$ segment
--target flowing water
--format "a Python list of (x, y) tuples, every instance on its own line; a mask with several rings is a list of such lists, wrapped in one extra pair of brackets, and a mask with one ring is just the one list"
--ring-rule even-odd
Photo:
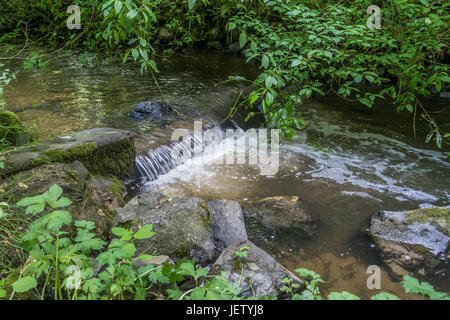
[[(7, 95), (8, 108), (16, 112), (42, 139), (72, 131), (103, 126), (129, 129), (139, 134), (136, 140), (138, 153), (137, 170), (149, 179), (142, 188), (149, 190), (163, 189), (198, 196), (205, 199), (231, 199), (241, 203), (272, 196), (301, 196), (318, 222), (318, 234), (309, 240), (289, 233), (276, 234), (266, 230), (257, 230), (249, 218), (248, 225), (253, 240), (291, 270), (301, 267), (309, 268), (320, 274), (327, 282), (323, 287), (325, 292), (346, 290), (367, 299), (376, 292), (366, 287), (368, 265), (382, 266), (382, 289), (404, 297), (403, 290), (398, 281), (390, 278), (379, 259), (373, 244), (364, 231), (368, 226), (369, 216), (380, 209), (391, 210), (413, 209), (426, 204), (445, 205), (450, 202), (450, 163), (442, 152), (423, 142), (426, 128), (418, 119), (416, 126), (418, 138), (414, 139), (411, 115), (397, 114), (389, 103), (376, 104), (372, 109), (331, 96), (312, 99), (303, 106), (303, 115), (308, 124), (307, 128), (296, 135), (292, 141), (280, 138), (279, 170), (271, 175), (262, 175), (260, 166), (248, 164), (223, 164), (224, 154), (234, 154), (228, 142), (239, 139), (239, 135), (213, 141), (201, 135), (195, 137), (192, 144), (185, 141), (172, 143), (170, 137), (175, 129), (194, 129), (194, 120), (203, 120), (203, 128), (211, 128), (227, 115), (239, 88), (236, 84), (214, 85), (235, 74), (253, 78), (258, 71), (235, 56), (194, 52), (171, 56), (159, 62), (158, 87), (151, 76), (139, 76), (137, 65), (121, 64), (120, 60), (111, 59), (81, 67), (79, 55), (61, 55), (52, 60), (52, 64), (40, 69), (22, 71), (13, 86), (15, 91)], [(134, 121), (126, 117), (136, 103), (145, 100), (169, 100), (182, 115), (175, 114), (162, 121)], [(428, 101), (448, 133), (449, 118), (448, 100)], [(450, 291), (449, 268), (446, 260), (446, 269), (430, 281), (441, 290)], [(187, 155), (193, 146), (198, 146), (202, 152), (193, 159), (175, 160), (170, 154), (174, 149)], [(225, 128), (248, 127), (238, 115), (235, 123), (224, 124), (215, 132), (221, 132)]]

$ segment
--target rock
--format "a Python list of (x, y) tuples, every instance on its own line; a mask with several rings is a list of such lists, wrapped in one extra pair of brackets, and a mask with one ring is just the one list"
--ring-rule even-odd
[(374, 240), (379, 250), (384, 261), (395, 275), (400, 276), (409, 271), (413, 274), (432, 274), (441, 263), (440, 255), (447, 255), (450, 242), (450, 207), (434, 207), (430, 208), (424, 208), (408, 211), (382, 211), (372, 216), (369, 230), (368, 231)]
[(159, 32), (159, 38), (162, 43), (166, 43), (169, 42), (169, 41), (172, 36), (170, 32), (166, 27), (162, 27)]
[(234, 54), (236, 54), (240, 53), (241, 49), (239, 42), (235, 42), (233, 43), (229, 46), (229, 48)]
[(167, 115), (172, 109), (169, 103), (164, 102), (152, 101), (154, 102), (148, 101), (144, 101), (137, 104), (133, 112), (127, 114), (132, 118), (138, 120), (142, 120), (148, 118), (160, 118), (164, 115)]
[(217, 28), (213, 28), (209, 30), (208, 35), (208, 39), (212, 41), (218, 40), (218, 39), (220, 36), (221, 35), (219, 29)]
[(238, 202), (227, 200), (219, 200), (215, 201), (209, 202), (206, 205), (210, 213), (211, 226), (213, 237), (222, 241), (227, 247), (233, 240), (247, 240), (247, 234), (241, 208)]
[(63, 189), (63, 196), (69, 198), (74, 202), (68, 208), (72, 215), (74, 220), (86, 220), (96, 222), (96, 233), (105, 239), (109, 234), (116, 208), (123, 204), (122, 195), (125, 189), (121, 181), (112, 176), (108, 178), (98, 176), (92, 177), (84, 165), (79, 160), (72, 163), (55, 163), (44, 165), (40, 167), (21, 172), (6, 180), (6, 189), (10, 190), (14, 189), (14, 198), (19, 199), (40, 194), (48, 190), (52, 185), (57, 184)]
[(4, 160), (5, 166), (2, 170), (0, 167), (0, 176), (7, 176), (25, 170), (37, 167), (41, 165), (58, 162), (67, 163), (77, 160), (81, 161), (92, 174), (105, 175), (112, 175), (122, 178), (131, 175), (134, 169), (135, 156), (136, 154), (132, 134), (127, 131), (109, 128), (97, 128), (68, 134), (46, 141), (41, 144), (17, 148), (14, 152), (7, 153)]
[(207, 44), (207, 48), (211, 50), (221, 51), (225, 50), (224, 49), (220, 41), (208, 41)]
[(210, 218), (204, 202), (200, 198), (181, 197), (172, 199), (168, 198), (161, 194), (151, 192), (139, 196), (122, 208), (117, 208), (114, 225), (130, 226), (133, 229), (137, 229), (138, 225), (152, 224), (156, 235), (150, 239), (136, 240), (136, 244), (138, 251), (143, 251), (152, 252), (156, 249), (158, 254), (167, 255), (175, 260), (186, 257), (202, 264), (206, 264), (212, 261), (216, 252), (214, 243), (210, 228)]
[(151, 256), (150, 259), (146, 260), (133, 260), (134, 263), (138, 268), (143, 266), (150, 265), (155, 266), (153, 267), (158, 267), (166, 264), (166, 263), (175, 265), (174, 264), (174, 263), (170, 257), (166, 255), (162, 255), (158, 256)]
[(301, 233), (309, 236), (313, 234), (316, 227), (316, 224), (306, 206), (298, 196), (289, 197), (287, 196), (280, 196), (276, 197), (270, 197), (254, 202), (246, 202), (243, 204), (243, 208), (246, 214), (262, 221), (262, 223), (266, 228), (275, 230), (277, 231), (296, 230)]
[(11, 146), (16, 146), (25, 144), (34, 141), (33, 137), (29, 133), (15, 113), (8, 111), (2, 111), (0, 114), (0, 140), (2, 145)]
[[(252, 296), (279, 296), (282, 284), (282, 280), (288, 277), (293, 279), (297, 284), (302, 284), (302, 281), (292, 273), (286, 269), (267, 253), (248, 240), (246, 241), (238, 240), (232, 242), (221, 254), (212, 267), (211, 274), (221, 274), (221, 270), (228, 272), (227, 279), (232, 282), (237, 282), (241, 281), (242, 294), (247, 297)], [(247, 258), (242, 258), (240, 260), (232, 254), (245, 246), (249, 246), (248, 254)]]

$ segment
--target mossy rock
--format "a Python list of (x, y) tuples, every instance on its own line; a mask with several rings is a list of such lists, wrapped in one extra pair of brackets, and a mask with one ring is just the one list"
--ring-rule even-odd
[(12, 112), (8, 111), (2, 111), (0, 114), (0, 139), (1, 143), (4, 147), (11, 146), (15, 146), (25, 144), (33, 141), (32, 136), (28, 134), (28, 132), (16, 114)]
[(105, 177), (96, 175), (91, 175), (83, 164), (79, 161), (75, 161), (71, 163), (56, 163), (46, 164), (40, 167), (18, 173), (5, 181), (6, 185), (5, 190), (13, 190), (10, 203), (18, 202), (21, 198), (41, 194), (50, 188), (52, 185), (57, 184), (63, 189), (63, 196), (71, 199), (73, 203), (68, 208), (72, 215), (73, 221), (78, 220), (86, 220), (95, 222), (96, 226), (96, 232), (100, 237), (105, 238), (109, 235), (110, 230), (115, 213), (114, 210), (124, 204), (123, 198), (122, 198), (125, 188), (122, 182), (114, 176)]
[(406, 212), (407, 222), (408, 223), (421, 222), (419, 223), (429, 222), (432, 224), (437, 226), (437, 228), (448, 236), (450, 236), (450, 207), (433, 207), (429, 208), (422, 208)]
[(0, 170), (0, 176), (8, 176), (26, 170), (46, 164), (58, 162), (63, 163), (69, 163), (76, 160), (81, 161), (92, 174), (103, 175), (113, 175), (121, 179), (131, 175), (133, 173), (136, 153), (132, 134), (127, 131), (108, 128), (97, 128), (73, 133), (46, 141), (38, 145), (23, 147), (18, 148), (15, 152), (11, 152), (5, 155), (4, 168)]

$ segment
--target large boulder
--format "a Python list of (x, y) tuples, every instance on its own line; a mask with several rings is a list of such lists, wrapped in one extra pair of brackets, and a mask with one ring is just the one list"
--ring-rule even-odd
[(211, 233), (210, 218), (206, 205), (201, 199), (188, 197), (168, 198), (161, 194), (152, 192), (140, 195), (133, 199), (122, 208), (117, 209), (114, 224), (129, 228), (136, 229), (140, 225), (152, 224), (156, 235), (150, 239), (136, 240), (137, 249), (142, 252), (152, 252), (156, 250), (158, 255), (166, 255), (175, 260), (186, 257), (202, 264), (206, 264), (212, 261), (216, 253), (216, 247)]
[(68, 208), (72, 215), (74, 220), (86, 220), (95, 222), (96, 226), (96, 231), (99, 236), (106, 238), (109, 234), (116, 208), (123, 204), (122, 196), (125, 190), (123, 183), (113, 176), (108, 177), (92, 176), (80, 161), (75, 161), (71, 163), (52, 163), (18, 173), (2, 182), (2, 189), (9, 190), (13, 190), (13, 195), (15, 199), (41, 194), (48, 190), (52, 185), (57, 184), (63, 189), (63, 196), (71, 199), (73, 203)]
[(243, 203), (243, 208), (247, 216), (259, 219), (266, 228), (278, 231), (296, 231), (309, 236), (314, 233), (316, 226), (315, 222), (307, 207), (298, 196), (279, 196), (275, 197), (270, 197), (257, 201)]
[(169, 103), (165, 102), (151, 101), (144, 101), (137, 104), (133, 112), (127, 114), (132, 118), (136, 120), (142, 120), (148, 118), (160, 118), (168, 114), (172, 109)]
[[(219, 274), (223, 271), (227, 272), (226, 276), (230, 282), (239, 282), (242, 289), (242, 294), (247, 297), (252, 296), (260, 297), (263, 296), (279, 296), (283, 278), (292, 278), (297, 284), (303, 284), (300, 279), (281, 265), (267, 253), (248, 240), (236, 240), (231, 243), (222, 253), (215, 262), (212, 268), (212, 274)], [(243, 258), (236, 257), (233, 253), (238, 251), (244, 247), (249, 247), (247, 257)]]
[(382, 259), (390, 268), (394, 275), (401, 276), (406, 274), (421, 275), (431, 275), (440, 270), (441, 265), (447, 263), (445, 260), (449, 253), (450, 235), (450, 207), (434, 207), (418, 209), (409, 211), (382, 211), (372, 216), (368, 232), (374, 240), (376, 245), (380, 251)]
[(109, 128), (96, 128), (78, 132), (65, 134), (65, 135), (35, 145), (18, 148), (12, 152), (7, 153), (4, 157), (4, 168), (0, 168), (0, 176), (6, 176), (45, 164), (60, 162), (68, 163), (77, 160), (81, 161), (91, 174), (106, 175), (113, 175), (123, 179), (133, 173), (136, 154), (133, 139), (133, 135), (128, 131)]
[(213, 237), (222, 241), (226, 246), (235, 240), (247, 240), (247, 234), (241, 208), (238, 202), (227, 200), (217, 200), (206, 203), (207, 208), (210, 214), (210, 220)]

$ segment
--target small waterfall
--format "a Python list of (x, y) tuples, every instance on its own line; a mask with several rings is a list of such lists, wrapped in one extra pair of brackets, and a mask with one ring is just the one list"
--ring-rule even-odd
[(237, 129), (242, 129), (232, 120), (226, 125), (219, 125), (215, 123), (209, 125), (201, 132), (189, 130), (187, 136), (179, 141), (172, 142), (168, 145), (163, 145), (151, 150), (145, 155), (140, 155), (136, 157), (136, 165), (142, 177), (150, 181), (157, 179), (161, 175), (167, 174), (169, 171), (182, 164), (188, 159), (192, 159), (202, 154), (208, 146), (219, 143), (225, 139), (226, 135), (225, 130), (230, 128)]

